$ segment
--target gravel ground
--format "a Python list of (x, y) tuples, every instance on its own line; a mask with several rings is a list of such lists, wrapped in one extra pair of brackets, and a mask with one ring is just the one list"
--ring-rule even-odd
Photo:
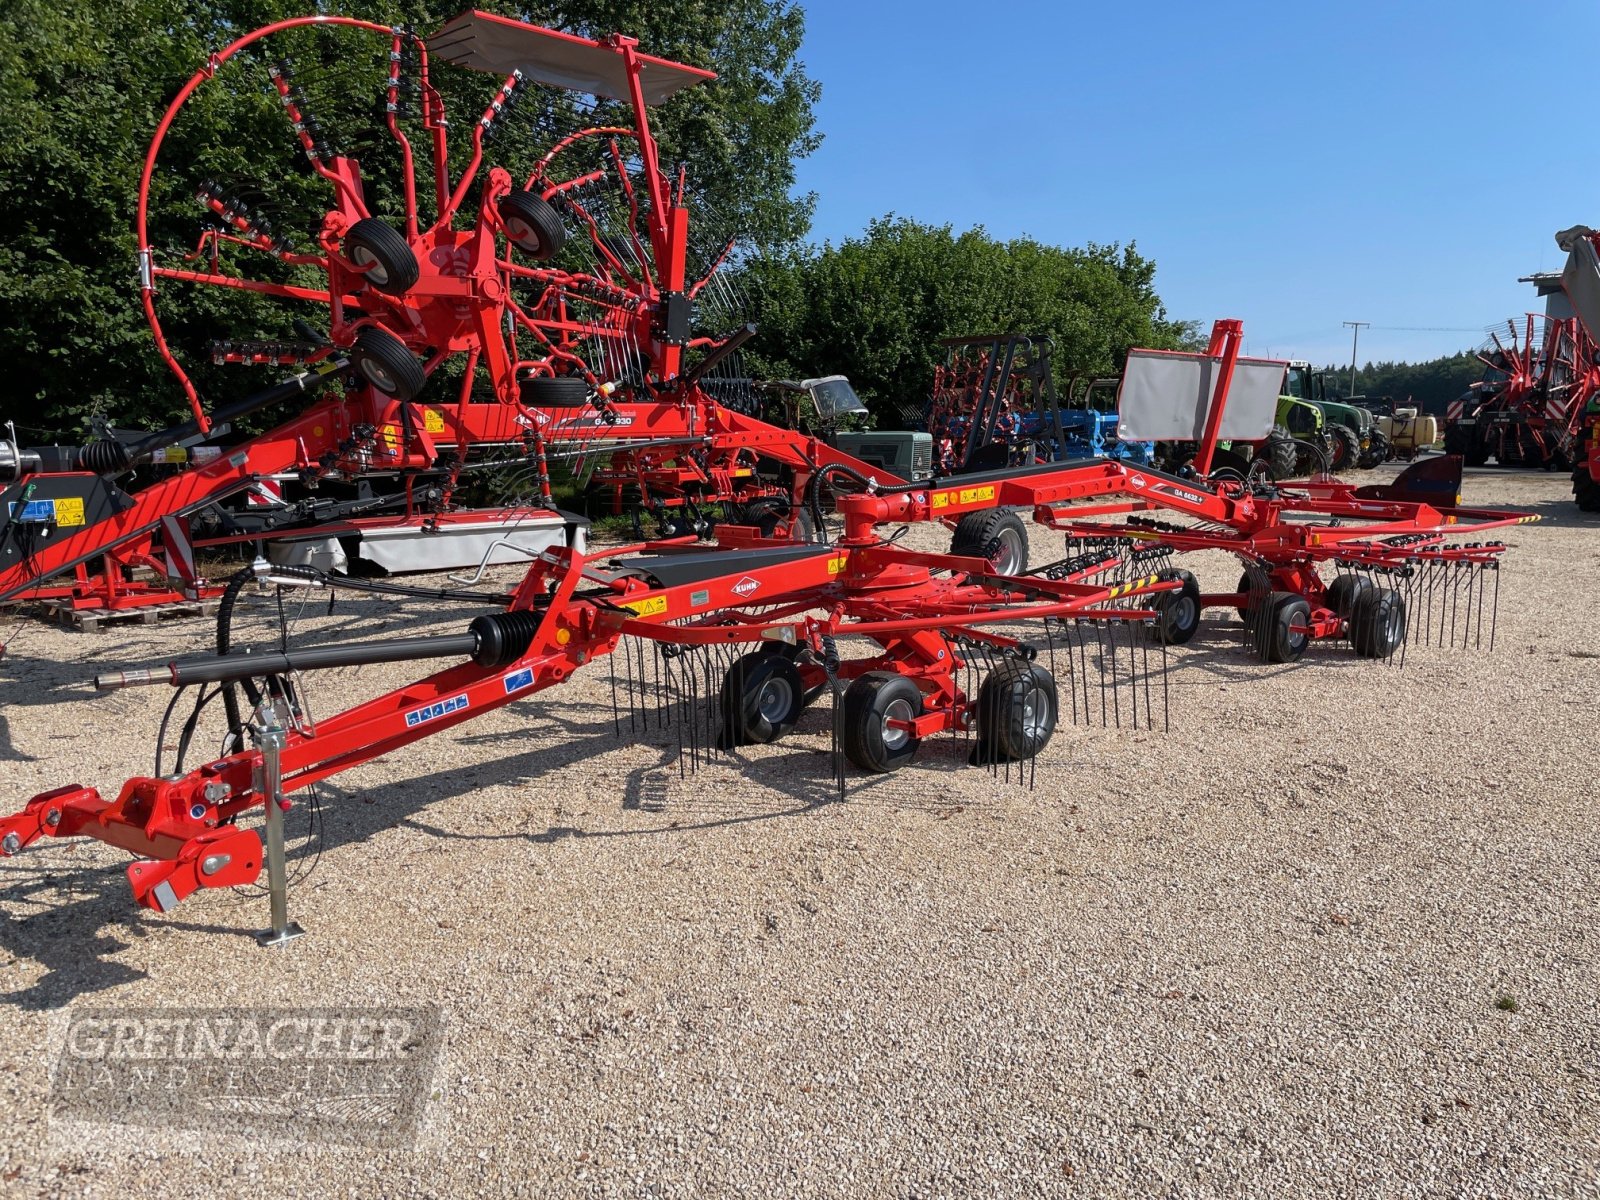
[[(672, 733), (615, 734), (604, 673), (490, 715), (334, 780), (319, 865), (290, 901), (309, 937), (268, 953), (245, 936), (265, 923), (265, 902), (224, 892), (198, 894), (167, 917), (132, 908), (118, 852), (94, 843), (46, 846), (0, 865), (0, 1109), (12, 1134), (0, 1153), (0, 1194), (591, 1195), (1600, 1196), (1600, 1037), (1593, 695), (1600, 663), (1590, 607), (1600, 575), (1600, 522), (1576, 513), (1561, 475), (1481, 473), (1469, 477), (1468, 502), (1533, 508), (1546, 523), (1512, 530), (1494, 655), (1413, 649), (1399, 670), (1320, 647), (1287, 669), (1255, 664), (1220, 614), (1173, 660), (1171, 733), (1062, 728), (1026, 787), (962, 765), (951, 743), (833, 803), (820, 713), (786, 742), (680, 781)], [(416, 1149), (292, 1148), (172, 1133), (74, 1140), (48, 1128), (47, 1027), (64, 1006), (385, 1004), (440, 1004), (450, 1031), (433, 1119)], [(209, 632), (197, 623), (84, 635), (30, 625), (0, 666), (0, 798), (7, 808), (72, 779), (108, 788), (149, 763), (164, 696), (153, 689), (95, 698), (82, 685), (97, 663), (145, 663), (199, 646)], [(316, 698), (324, 713), (417, 672), (371, 668), (325, 681)], [(350, 617), (420, 633), (393, 605), (366, 603)], [(1202, 586), (1229, 587), (1238, 566), (1202, 555)], [(1035, 557), (1060, 553), (1051, 537), (1035, 531)]]

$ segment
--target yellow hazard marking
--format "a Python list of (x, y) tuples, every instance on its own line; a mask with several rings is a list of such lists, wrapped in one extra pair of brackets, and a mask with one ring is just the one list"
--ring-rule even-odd
[(435, 409), (424, 409), (423, 425), (425, 432), (432, 434), (443, 432), (445, 428), (445, 424), (442, 414)]
[(960, 489), (958, 498), (960, 503), (964, 504), (988, 500), (992, 500), (996, 494), (996, 489), (994, 485), (981, 486), (983, 487)]
[(1108, 593), (1108, 599), (1113, 599), (1147, 587), (1158, 581), (1158, 576), (1151, 575), (1113, 586)]
[(665, 613), (668, 608), (668, 602), (666, 596), (656, 596), (633, 601), (623, 602), (620, 606), (631, 610), (639, 617), (659, 615)]
[(84, 498), (79, 497), (60, 498), (55, 501), (55, 519), (58, 527), (81, 526), (86, 523)]
[(827, 566), (828, 574), (835, 576), (844, 572), (847, 568), (849, 559), (847, 555), (839, 555), (829, 559)]
[(950, 493), (946, 492), (936, 492), (931, 494), (930, 501), (931, 508), (937, 509), (947, 507), (950, 502)]
[(400, 431), (396, 425), (391, 424), (382, 426), (381, 435), (382, 441), (391, 450), (397, 449), (400, 443)]

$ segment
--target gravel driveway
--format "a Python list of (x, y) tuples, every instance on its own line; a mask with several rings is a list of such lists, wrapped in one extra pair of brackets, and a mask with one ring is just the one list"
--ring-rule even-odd
[[(1576, 512), (1564, 476), (1483, 472), (1469, 476), (1467, 502), (1532, 508), (1546, 523), (1510, 530), (1494, 655), (1412, 649), (1400, 670), (1320, 647), (1286, 669), (1254, 663), (1222, 614), (1173, 659), (1171, 732), (1062, 728), (1038, 764), (1032, 788), (965, 766), (948, 743), (888, 778), (853, 778), (846, 803), (831, 800), (826, 728), (814, 712), (793, 739), (680, 778), (675, 732), (652, 727), (614, 734), (609, 681), (599, 672), (338, 777), (325, 789), (321, 860), (290, 902), (310, 936), (269, 953), (246, 936), (266, 922), (260, 898), (202, 892), (165, 917), (131, 906), (120, 853), (95, 842), (44, 846), (0, 865), (0, 1195), (583, 1195), (1553, 1196), (1600, 1195), (1600, 864), (1595, 776), (1600, 520)], [(414, 1149), (280, 1147), (174, 1131), (79, 1141), (49, 1128), (47, 1041), (63, 1007), (381, 1005), (440, 1005), (449, 1036), (427, 1125)], [(98, 663), (145, 663), (199, 647), (210, 631), (198, 623), (81, 634), (30, 625), (0, 667), (0, 799), (9, 811), (38, 791), (76, 780), (107, 788), (148, 769), (165, 694), (153, 688), (96, 698), (83, 685)], [(328, 679), (315, 696), (323, 713), (420, 673), (386, 666)], [(425, 633), (390, 602), (358, 601), (336, 619)], [(1196, 558), (1203, 587), (1228, 588), (1239, 570), (1225, 555)], [(1060, 554), (1052, 536), (1035, 530), (1034, 556)]]

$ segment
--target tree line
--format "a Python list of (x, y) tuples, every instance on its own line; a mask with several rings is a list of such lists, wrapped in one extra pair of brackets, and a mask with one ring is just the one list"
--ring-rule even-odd
[[(1484, 377), (1486, 366), (1472, 351), (1464, 351), (1418, 363), (1370, 362), (1358, 370), (1356, 385), (1358, 395), (1364, 396), (1369, 403), (1387, 399), (1397, 406), (1416, 406), (1421, 412), (1442, 416), (1448, 404)], [(1349, 392), (1350, 368), (1330, 365), (1324, 368), (1328, 398), (1345, 398)]]

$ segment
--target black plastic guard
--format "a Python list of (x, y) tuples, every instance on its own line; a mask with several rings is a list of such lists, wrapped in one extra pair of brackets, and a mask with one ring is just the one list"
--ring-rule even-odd
[(1356, 489), (1355, 498), (1431, 504), (1437, 508), (1452, 508), (1459, 505), (1464, 461), (1460, 455), (1444, 455), (1414, 462), (1400, 473), (1391, 484), (1370, 485)]

